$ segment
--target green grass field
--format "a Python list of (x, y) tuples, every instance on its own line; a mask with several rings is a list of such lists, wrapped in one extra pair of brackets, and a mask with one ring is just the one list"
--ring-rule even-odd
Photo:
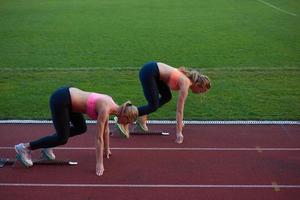
[[(212, 80), (212, 90), (204, 95), (190, 95), (186, 104), (185, 119), (214, 120), (256, 119), (261, 120), (300, 120), (300, 2), (296, 0), (212, 0), (204, 1), (192, 0), (188, 1), (176, 0), (88, 0), (84, 1), (72, 0), (59, 1), (55, 0), (1, 0), (0, 5), (0, 119), (50, 119), (48, 100), (53, 90), (63, 85), (73, 85), (89, 91), (95, 91), (110, 94), (119, 104), (130, 98), (137, 106), (145, 103), (138, 77), (138, 70), (146, 62), (153, 60), (164, 62), (177, 67), (182, 65), (202, 69)], [(152, 115), (150, 119), (174, 119), (177, 93), (173, 93), (173, 101)]]

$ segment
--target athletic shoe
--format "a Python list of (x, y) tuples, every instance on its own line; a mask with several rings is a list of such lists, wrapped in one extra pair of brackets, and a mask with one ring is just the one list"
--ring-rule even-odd
[(116, 117), (114, 117), (115, 122), (115, 126), (117, 130), (117, 131), (122, 137), (129, 138), (129, 127), (127, 123), (127, 125), (121, 124), (120, 124), (116, 121), (118, 121), (118, 118)]
[(145, 131), (143, 132), (147, 132), (149, 130), (146, 123), (147, 123), (147, 115), (143, 115), (145, 116), (138, 117), (137, 121), (136, 122), (140, 130)]
[(53, 149), (51, 148), (45, 148), (41, 150), (42, 158), (45, 158), (47, 160), (55, 160), (55, 154), (53, 153)]
[(29, 167), (33, 165), (33, 163), (31, 159), (31, 151), (27, 149), (23, 143), (19, 143), (21, 144), (15, 145), (15, 150), (17, 154), (16, 158), (21, 162), (24, 166)]

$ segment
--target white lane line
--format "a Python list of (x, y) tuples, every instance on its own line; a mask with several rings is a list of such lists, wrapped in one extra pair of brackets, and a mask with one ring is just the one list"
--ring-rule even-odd
[(256, 0), (272, 8), (282, 12), (293, 16), (297, 16), (297, 14), (290, 12), (287, 11), (273, 5), (269, 3), (262, 0)]
[[(118, 71), (123, 70), (134, 71), (138, 71), (139, 69), (140, 68), (132, 67), (116, 67), (118, 66), (107, 67), (101, 66), (103, 67), (87, 67), (89, 66), (83, 67), (62, 67), (58, 68), (52, 67), (33, 67), (25, 66), (23, 67), (2, 67), (1, 66), (0, 71), (7, 71), (11, 72), (20, 71), (34, 71), (32, 72), (38, 71), (36, 72), (43, 71), (73, 71), (78, 72), (82, 71), (87, 72), (92, 72), (100, 70), (103, 71), (103, 70), (110, 71)], [(201, 68), (202, 71), (245, 71), (250, 72), (256, 70), (262, 71), (260, 70), (271, 71), (282, 70), (282, 68), (276, 67), (268, 67), (266, 68), (258, 67), (236, 68), (223, 67), (205, 68), (202, 66), (193, 66), (196, 68)], [(285, 70), (298, 70), (298, 68), (296, 67), (284, 67)], [(215, 56), (223, 56), (223, 54), (215, 54)]]
[[(274, 188), (274, 185), (246, 185), (248, 184), (242, 185), (198, 185), (168, 184), (46, 184), (40, 183), (42, 184), (32, 183), (0, 183), (0, 186), (13, 187), (105, 187), (126, 188), (234, 188), (238, 189), (243, 188)], [(300, 188), (300, 185), (275, 185), (279, 188)]]
[[(184, 120), (183, 122), (184, 124), (199, 125), (300, 125), (300, 121), (263, 121), (245, 120), (225, 121), (209, 121), (189, 120)], [(10, 120), (0, 120), (0, 124), (5, 124), (3, 125), (10, 124), (23, 124), (27, 125), (34, 124), (52, 124), (52, 120), (23, 120), (14, 119)], [(147, 123), (150, 124), (157, 124), (159, 125), (164, 124), (162, 125), (169, 124), (176, 124), (177, 122), (173, 120), (148, 120)], [(97, 124), (96, 120), (86, 120), (87, 124)], [(111, 124), (115, 124), (115, 120), (109, 120), (110, 125)]]
[[(212, 147), (196, 148), (144, 148), (136, 147), (138, 148), (120, 147), (113, 147), (110, 149), (115, 150), (132, 150), (155, 151), (256, 151), (258, 150), (257, 147), (251, 148), (216, 148)], [(264, 151), (300, 151), (300, 148), (261, 148), (260, 146), (259, 150)], [(93, 147), (58, 147), (53, 149), (60, 150), (95, 150), (95, 148)], [(0, 150), (12, 150), (15, 148), (13, 147), (0, 147)]]

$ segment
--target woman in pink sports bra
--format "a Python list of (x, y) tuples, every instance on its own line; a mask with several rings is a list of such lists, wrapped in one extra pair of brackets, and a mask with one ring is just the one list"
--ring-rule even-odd
[[(176, 118), (177, 122), (176, 131), (176, 143), (182, 143), (184, 138), (182, 133), (183, 125), (183, 121), (184, 105), (188, 94), (189, 88), (193, 93), (197, 94), (207, 92), (210, 88), (210, 81), (208, 77), (202, 74), (198, 70), (193, 70), (189, 71), (182, 67), (178, 69), (163, 63), (157, 62), (150, 62), (145, 64), (142, 68), (139, 73), (139, 77), (143, 88), (144, 95), (148, 103), (147, 105), (142, 106), (138, 107), (138, 115), (140, 116), (137, 121), (137, 125), (144, 131), (148, 131), (146, 123), (147, 119), (147, 115), (155, 111), (162, 106), (171, 100), (172, 97), (171, 90), (178, 91), (179, 93), (177, 103), (177, 107)], [(123, 127), (128, 133), (128, 126)]]
[(52, 148), (57, 146), (66, 144), (69, 138), (86, 132), (87, 128), (83, 114), (87, 114), (89, 118), (97, 120), (96, 139), (96, 173), (99, 177), (103, 174), (104, 170), (103, 158), (104, 154), (108, 159), (111, 154), (109, 143), (109, 127), (108, 122), (110, 114), (118, 117), (118, 123), (125, 124), (134, 122), (138, 116), (138, 111), (136, 107), (127, 102), (120, 106), (116, 104), (110, 96), (103, 94), (87, 92), (73, 87), (64, 87), (55, 91), (50, 98), (50, 106), (52, 115), (52, 119), (56, 132), (55, 134), (41, 138), (37, 140), (27, 143), (21, 143), (15, 146), (15, 150), (17, 153), (18, 160), (24, 165), (28, 167), (33, 165), (31, 158), (31, 150), (42, 149), (41, 152), (44, 158), (51, 160), (56, 159)]

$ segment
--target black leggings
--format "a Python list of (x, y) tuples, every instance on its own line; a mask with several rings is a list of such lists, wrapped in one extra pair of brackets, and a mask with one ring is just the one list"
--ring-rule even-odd
[(150, 62), (146, 64), (145, 64), (141, 70), (140, 71), (139, 76), (141, 84), (142, 84), (144, 95), (148, 103), (148, 105), (146, 105), (138, 107), (139, 115), (139, 116), (143, 116), (144, 115), (149, 114), (155, 111), (160, 107), (171, 100), (172, 96), (169, 86), (164, 82), (160, 80), (159, 70), (156, 62)]
[[(44, 137), (30, 143), (30, 148), (33, 150), (41, 148), (49, 148), (65, 144), (67, 143), (69, 137), (81, 134), (86, 132), (87, 128), (85, 120), (82, 114), (78, 113), (72, 112), (72, 107), (70, 93), (68, 87), (64, 87), (55, 91), (52, 95), (50, 99), (50, 106), (52, 115), (52, 119), (56, 132), (54, 135)], [(73, 125), (70, 125), (70, 121), (71, 123)]]

